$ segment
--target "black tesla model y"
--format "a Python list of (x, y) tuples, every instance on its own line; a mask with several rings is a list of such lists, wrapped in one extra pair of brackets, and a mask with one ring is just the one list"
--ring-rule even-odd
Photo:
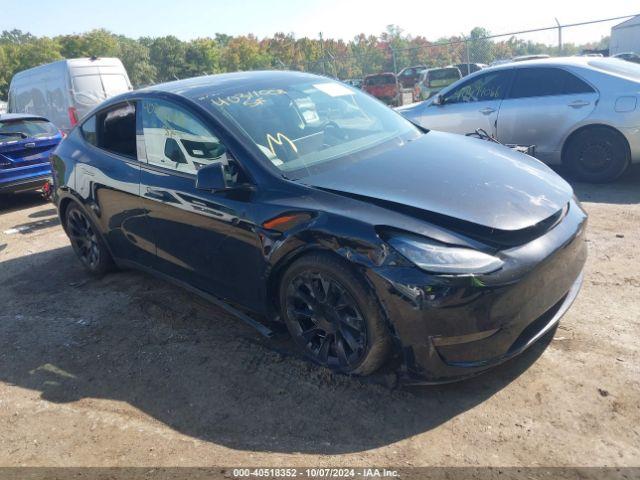
[(102, 274), (114, 267), (134, 267), (155, 273), (258, 318), (284, 322), (297, 346), (313, 361), (346, 374), (368, 375), (391, 361), (408, 382), (444, 382), (475, 374), (517, 355), (554, 327), (579, 292), (586, 255), (584, 232), (587, 218), (568, 184), (539, 161), (500, 145), (461, 136), (420, 129), (368, 95), (336, 81), (314, 75), (290, 72), (246, 72), (195, 78), (146, 88), (107, 100), (86, 116), (61, 144), (53, 157), (55, 199), (63, 225), (80, 260), (91, 273)]

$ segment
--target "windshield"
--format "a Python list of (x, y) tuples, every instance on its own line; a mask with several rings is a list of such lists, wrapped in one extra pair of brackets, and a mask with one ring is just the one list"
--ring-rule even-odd
[(627, 78), (637, 82), (640, 81), (640, 64), (635, 63), (620, 59), (598, 59), (589, 61), (589, 65), (602, 71)]
[(13, 120), (0, 122), (0, 143), (19, 139), (48, 137), (56, 135), (58, 131), (54, 125), (47, 121), (35, 119), (26, 119), (24, 120)]
[(304, 177), (321, 165), (323, 170), (339, 159), (345, 159), (391, 141), (402, 143), (413, 139), (420, 135), (420, 131), (401, 116), (372, 98), (340, 83), (318, 78), (314, 81), (294, 83), (283, 86), (257, 90), (227, 92), (223, 95), (211, 94), (199, 98), (206, 106), (233, 120), (248, 136), (269, 161), (288, 177), (294, 179)]

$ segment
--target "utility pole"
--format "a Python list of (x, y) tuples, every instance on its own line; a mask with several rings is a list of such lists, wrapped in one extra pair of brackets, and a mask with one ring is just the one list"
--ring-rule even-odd
[(324, 75), (326, 76), (325, 58), (324, 53), (323, 35), (322, 32), (319, 32), (320, 45), (322, 62), (322, 70)]
[(464, 40), (465, 44), (466, 56), (466, 60), (467, 66), (466, 75), (468, 75), (471, 73), (470, 70), (470, 55), (469, 40), (464, 33), (462, 33), (462, 37)]
[(562, 42), (562, 26), (558, 20), (559, 19), (555, 18), (556, 23), (558, 26), (558, 55), (561, 56), (563, 47)]
[(389, 47), (391, 48), (393, 63), (393, 70), (394, 74), (397, 74), (398, 70), (397, 69), (397, 65), (396, 52), (394, 48), (393, 47)]

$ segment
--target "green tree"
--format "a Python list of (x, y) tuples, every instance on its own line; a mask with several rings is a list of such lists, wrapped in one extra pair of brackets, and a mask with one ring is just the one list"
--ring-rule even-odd
[(187, 74), (188, 70), (186, 62), (186, 44), (174, 36), (167, 36), (153, 39), (149, 46), (150, 60), (157, 70), (157, 81), (169, 81), (184, 78)]
[(118, 38), (119, 48), (119, 54), (117, 55), (121, 60), (127, 71), (131, 82), (135, 87), (139, 87), (154, 84), (157, 78), (157, 67), (151, 63), (150, 54), (150, 49), (141, 42), (123, 36)]
[(221, 65), (225, 71), (241, 71), (267, 68), (271, 67), (272, 59), (270, 55), (262, 49), (256, 37), (252, 35), (235, 37), (226, 45), (221, 56)]
[(57, 37), (56, 39), (60, 45), (60, 52), (65, 58), (96, 57), (112, 57), (116, 56), (120, 53), (119, 42), (119, 38), (115, 35), (103, 29), (96, 29), (80, 35), (68, 35)]

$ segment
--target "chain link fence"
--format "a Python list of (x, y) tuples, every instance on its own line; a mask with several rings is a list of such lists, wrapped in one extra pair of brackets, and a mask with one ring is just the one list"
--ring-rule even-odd
[(558, 23), (554, 26), (496, 35), (482, 35), (483, 29), (475, 29), (470, 36), (454, 36), (449, 41), (432, 43), (422, 39), (421, 44), (402, 48), (393, 48), (393, 41), (380, 41), (374, 46), (356, 42), (349, 53), (336, 53), (330, 44), (325, 45), (321, 56), (316, 60), (298, 63), (293, 65), (285, 65), (281, 62), (275, 67), (307, 71), (341, 79), (361, 77), (368, 74), (385, 71), (400, 72), (404, 67), (417, 66), (432, 68), (456, 65), (464, 75), (475, 70), (472, 64), (480, 64), (484, 66), (511, 60), (516, 57), (528, 55), (539, 55), (560, 56), (582, 54), (608, 55), (608, 39), (612, 26), (634, 15), (625, 16), (564, 25)]

